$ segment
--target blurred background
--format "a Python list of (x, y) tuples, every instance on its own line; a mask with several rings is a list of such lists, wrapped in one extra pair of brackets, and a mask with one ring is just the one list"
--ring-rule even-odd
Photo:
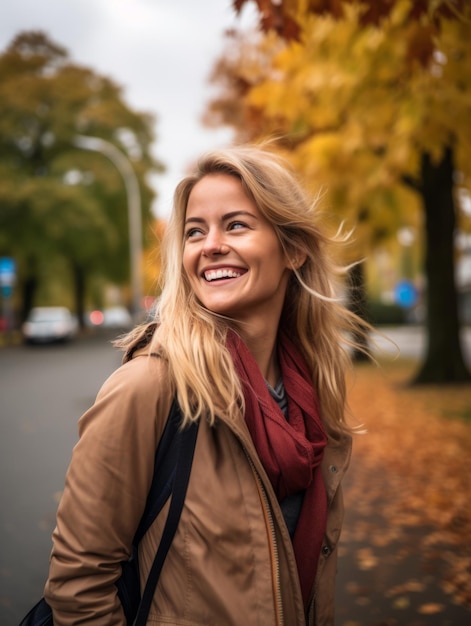
[[(120, 363), (110, 339), (148, 317), (158, 292), (160, 242), (171, 208), (174, 186), (202, 151), (232, 143), (267, 140), (292, 162), (312, 196), (320, 196), (326, 223), (335, 233), (340, 223), (355, 232), (351, 243), (337, 261), (352, 267), (340, 288), (351, 308), (379, 330), (370, 340), (386, 375), (382, 378), (355, 354), (357, 376), (352, 382), (352, 409), (371, 433), (360, 440), (346, 494), (351, 503), (339, 587), (339, 624), (471, 624), (471, 514), (469, 506), (471, 390), (471, 12), (468, 0), (209, 0), (166, 3), (147, 0), (50, 0), (46, 6), (33, 0), (9, 0), (0, 6), (0, 359), (2, 411), (0, 452), (2, 511), (0, 623), (13, 625), (42, 591), (55, 511), (80, 414), (89, 406), (104, 379)], [(394, 541), (422, 547), (418, 555), (408, 550), (400, 567), (388, 561)], [(395, 340), (402, 352), (393, 365), (394, 348), (385, 338)], [(387, 497), (395, 503), (394, 516), (381, 499)], [(366, 469), (382, 465), (382, 478)], [(414, 471), (417, 455), (425, 473)], [(431, 567), (431, 547), (438, 556)]]

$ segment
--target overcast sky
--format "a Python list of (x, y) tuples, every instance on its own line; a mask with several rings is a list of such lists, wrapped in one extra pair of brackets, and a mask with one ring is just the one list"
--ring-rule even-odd
[(230, 143), (232, 133), (227, 129), (212, 131), (201, 127), (200, 117), (211, 94), (208, 78), (214, 62), (223, 50), (223, 34), (225, 29), (235, 26), (245, 27), (255, 23), (255, 11), (250, 4), (241, 17), (237, 18), (229, 0), (0, 0), (0, 51), (4, 51), (15, 35), (24, 30), (44, 30), (53, 41), (68, 49), (72, 60), (107, 75), (124, 88), (125, 99), (134, 109), (154, 113), (157, 117), (155, 154), (167, 167), (167, 172), (154, 180), (159, 197), (153, 211), (163, 218), (169, 214), (174, 186), (185, 173), (185, 168), (204, 150)]

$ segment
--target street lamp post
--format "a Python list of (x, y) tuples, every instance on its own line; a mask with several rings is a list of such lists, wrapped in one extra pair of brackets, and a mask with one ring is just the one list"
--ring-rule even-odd
[(142, 296), (142, 234), (141, 201), (139, 184), (135, 173), (129, 160), (115, 145), (101, 138), (82, 135), (76, 135), (73, 140), (73, 144), (78, 148), (100, 152), (112, 162), (121, 175), (126, 189), (128, 209), (129, 237), (132, 302), (132, 311), (133, 317), (136, 321), (141, 308)]

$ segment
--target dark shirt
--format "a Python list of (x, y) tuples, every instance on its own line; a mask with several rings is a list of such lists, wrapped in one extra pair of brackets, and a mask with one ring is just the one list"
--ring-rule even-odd
[[(293, 538), (301, 511), (304, 497), (304, 491), (301, 491), (286, 497), (280, 504), (283, 515), (291, 538)], [(288, 420), (288, 403), (282, 379), (280, 379), (275, 389), (266, 382), (271, 395), (278, 404), (284, 415)]]

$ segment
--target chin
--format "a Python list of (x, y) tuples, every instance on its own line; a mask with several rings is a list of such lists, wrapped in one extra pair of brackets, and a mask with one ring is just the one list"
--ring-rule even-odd
[(206, 303), (202, 302), (202, 306), (211, 313), (220, 316), (225, 317), (229, 319), (235, 319), (237, 315), (235, 309), (228, 307), (226, 303), (220, 305), (212, 303)]

